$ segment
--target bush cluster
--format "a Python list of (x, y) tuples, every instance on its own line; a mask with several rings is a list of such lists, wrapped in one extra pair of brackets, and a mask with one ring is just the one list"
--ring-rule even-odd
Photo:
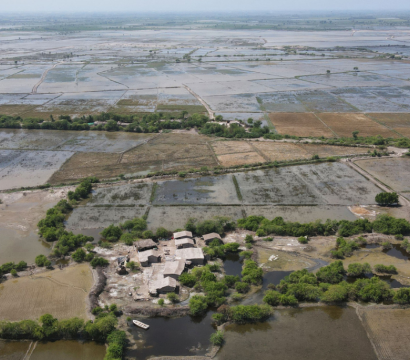
[(231, 231), (235, 229), (235, 221), (230, 221), (230, 217), (217, 216), (212, 219), (201, 221), (196, 220), (198, 219), (193, 218), (189, 218), (185, 226), (185, 230), (193, 232), (191, 233), (201, 236), (205, 234), (213, 233), (217, 233), (222, 235), (226, 232)]

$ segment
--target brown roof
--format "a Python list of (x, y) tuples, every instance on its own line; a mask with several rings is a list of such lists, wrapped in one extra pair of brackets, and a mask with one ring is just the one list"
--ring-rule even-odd
[(137, 248), (140, 249), (154, 247), (158, 245), (151, 239), (147, 239), (145, 240), (139, 240), (136, 244)]
[(190, 244), (194, 245), (195, 244), (193, 240), (190, 238), (180, 238), (175, 240), (175, 246), (177, 246), (185, 244)]
[(211, 240), (217, 238), (221, 240), (222, 240), (220, 235), (216, 233), (212, 233), (204, 235), (203, 234), (203, 239), (204, 241)]
[(198, 248), (187, 248), (183, 249), (177, 249), (175, 254), (177, 255), (175, 256), (186, 260), (199, 259), (204, 259), (204, 255), (202, 250)]
[(181, 275), (184, 270), (185, 266), (185, 262), (182, 260), (179, 260), (175, 261), (167, 261), (165, 264), (164, 270), (163, 272), (164, 276), (171, 275)]
[(174, 238), (175, 239), (183, 237), (191, 237), (192, 239), (192, 232), (188, 231), (180, 231), (182, 232), (177, 232), (173, 234)]
[(153, 250), (146, 250), (148, 251), (143, 251), (138, 253), (139, 259), (140, 262), (144, 262), (148, 261), (150, 256), (154, 256), (158, 258), (160, 256), (158, 252)]

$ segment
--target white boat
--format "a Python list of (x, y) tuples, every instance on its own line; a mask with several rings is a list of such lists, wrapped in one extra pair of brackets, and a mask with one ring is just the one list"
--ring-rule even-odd
[(137, 320), (133, 320), (134, 325), (135, 325), (141, 328), (146, 330), (149, 329), (149, 325), (148, 325)]

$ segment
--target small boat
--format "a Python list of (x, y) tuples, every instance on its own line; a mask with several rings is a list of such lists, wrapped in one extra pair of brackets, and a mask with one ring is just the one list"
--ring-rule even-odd
[(133, 320), (132, 322), (135, 323), (133, 324), (141, 328), (146, 330), (149, 329), (149, 325), (148, 325), (137, 320)]

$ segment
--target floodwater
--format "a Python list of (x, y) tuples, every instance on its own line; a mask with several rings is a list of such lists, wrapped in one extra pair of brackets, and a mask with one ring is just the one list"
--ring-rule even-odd
[(228, 253), (226, 257), (223, 265), (226, 275), (232, 275), (241, 277), (242, 265), (241, 257), (236, 253)]
[(33, 263), (36, 256), (41, 254), (48, 255), (51, 251), (51, 244), (41, 240), (36, 232), (32, 231), (20, 231), (4, 227), (0, 227), (0, 264), (13, 261), (18, 262), (23, 260), (30, 264)]
[(327, 306), (299, 309), (276, 310), (273, 317), (268, 322), (243, 325), (230, 325), (226, 327), (225, 338), (225, 343), (215, 359), (222, 360), (245, 360), (249, 359), (268, 360), (274, 359), (287, 360), (301, 359), (306, 360), (348, 360), (352, 359), (371, 360), (377, 360), (375, 353), (363, 327), (353, 308)]
[(160, 317), (144, 319), (142, 321), (150, 326), (149, 330), (143, 330), (133, 325), (130, 326), (130, 331), (136, 340), (138, 340), (138, 348), (134, 350), (128, 350), (126, 356), (142, 360), (152, 356), (185, 356), (204, 355), (207, 351), (210, 345), (210, 336), (215, 330), (211, 323), (211, 317), (214, 311), (208, 311), (206, 315), (202, 317), (196, 317), (186, 316), (172, 319)]
[(402, 260), (409, 260), (410, 258), (410, 254), (406, 252), (406, 250), (402, 248), (400, 244), (392, 244), (393, 247), (392, 248), (387, 250), (383, 250), (383, 252), (390, 256), (392, 256)]
[(91, 342), (68, 341), (64, 340), (52, 342), (38, 342), (30, 357), (25, 357), (30, 345), (34, 344), (29, 341), (8, 341), (0, 340), (0, 360), (22, 360), (26, 359), (35, 360), (52, 360), (56, 359), (61, 360), (103, 360), (106, 350), (104, 345)]

